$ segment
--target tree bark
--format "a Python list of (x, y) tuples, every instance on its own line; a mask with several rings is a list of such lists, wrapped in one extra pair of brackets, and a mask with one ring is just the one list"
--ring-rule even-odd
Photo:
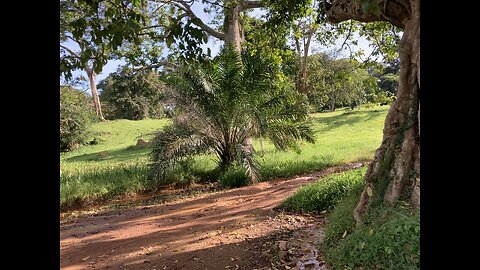
[(335, 109), (336, 98), (335, 93), (336, 89), (334, 88), (330, 97), (330, 110), (331, 112), (335, 112), (335, 111), (336, 107)]
[[(240, 29), (240, 16), (241, 6), (237, 5), (225, 9), (224, 25), (225, 39), (225, 45), (232, 44), (236, 50), (240, 53), (241, 51), (241, 43), (242, 41)], [(232, 3), (232, 1), (226, 1), (227, 5)]]
[(106, 121), (105, 120), (102, 113), (100, 100), (99, 97), (96, 85), (96, 75), (92, 68), (86, 67), (86, 72), (89, 79), (90, 86), (92, 94), (92, 99), (96, 114), (102, 121)]
[(335, 112), (336, 108), (335, 107), (335, 102), (336, 101), (332, 100), (330, 106), (330, 110), (331, 112)]
[(368, 168), (365, 177), (366, 186), (361, 195), (360, 200), (353, 214), (356, 221), (357, 227), (361, 225), (364, 214), (373, 206), (383, 203), (391, 205), (398, 200), (411, 201), (416, 207), (420, 206), (420, 105), (419, 97), (420, 87), (420, 0), (379, 2), (382, 12), (379, 16), (369, 16), (359, 12), (362, 8), (352, 7), (361, 4), (357, 1), (336, 0), (326, 13), (332, 21), (336, 22), (340, 20), (351, 19), (362, 21), (388, 20), (396, 25), (404, 28), (404, 33), (401, 40), (399, 49), (400, 65), (400, 73), (399, 84), (396, 101), (392, 104), (385, 121), (382, 144), (375, 154), (374, 159)]
[[(302, 38), (303, 40), (303, 56), (302, 53), (302, 49), (300, 45), (300, 40), (295, 36), (295, 43), (297, 52), (296, 53), (297, 60), (299, 64), (299, 69), (296, 80), (296, 88), (298, 92), (307, 94), (307, 67), (308, 69), (307, 63), (311, 41), (312, 38), (319, 26), (315, 24), (310, 24), (308, 30)], [(299, 23), (298, 27), (301, 28), (301, 23)]]
[(296, 49), (296, 60), (299, 65), (299, 71), (296, 75), (295, 86), (298, 92), (300, 92), (301, 86), (301, 72), (300, 72), (302, 69), (301, 63), (302, 59), (301, 53), (300, 40), (296, 37), (294, 37), (295, 41)]

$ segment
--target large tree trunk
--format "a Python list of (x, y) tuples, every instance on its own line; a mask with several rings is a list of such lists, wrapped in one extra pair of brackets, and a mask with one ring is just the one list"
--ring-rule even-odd
[[(235, 4), (233, 0), (229, 0), (225, 1), (225, 5), (236, 5), (231, 7), (225, 9), (224, 25), (225, 39), (224, 41), (225, 45), (232, 44), (238, 53), (241, 54), (241, 46), (242, 40), (240, 18), (240, 12), (242, 8), (238, 3)], [(253, 138), (249, 137), (242, 143), (248, 151), (252, 152), (254, 151), (253, 142)]]
[(382, 144), (375, 154), (374, 159), (368, 168), (365, 178), (366, 186), (354, 211), (354, 217), (358, 226), (362, 224), (362, 217), (370, 207), (381, 203), (392, 204), (397, 200), (409, 200), (416, 206), (420, 206), (420, 103), (419, 99), (420, 83), (420, 0), (400, 1), (390, 1), (386, 4), (381, 2), (380, 6), (384, 8), (381, 17), (370, 17), (361, 13), (361, 8), (356, 8), (352, 5), (360, 5), (354, 1), (345, 4), (346, 0), (336, 0), (327, 13), (333, 22), (350, 18), (362, 21), (372, 21), (387, 20), (396, 25), (404, 28), (404, 33), (400, 43), (399, 53), (400, 61), (400, 73), (399, 84), (396, 101), (392, 104), (385, 121)]
[(90, 87), (91, 88), (93, 104), (96, 112), (96, 114), (102, 121), (106, 121), (105, 120), (102, 113), (100, 100), (99, 97), (96, 85), (96, 75), (92, 68), (86, 67), (86, 72), (89, 79)]
[[(241, 53), (241, 46), (242, 38), (241, 34), (240, 17), (241, 6), (237, 5), (236, 6), (225, 9), (224, 25), (225, 39), (225, 45), (232, 44), (237, 51)], [(226, 5), (231, 5), (234, 3), (230, 0), (229, 1), (225, 1)]]

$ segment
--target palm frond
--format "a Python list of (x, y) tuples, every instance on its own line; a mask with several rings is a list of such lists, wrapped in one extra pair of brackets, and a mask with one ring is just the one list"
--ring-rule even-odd
[(226, 169), (236, 160), (242, 165), (252, 182), (256, 183), (260, 177), (260, 167), (253, 154), (244, 143), (247, 139), (258, 136), (270, 138), (277, 149), (300, 149), (295, 141), (302, 140), (314, 143), (313, 133), (306, 119), (307, 111), (301, 95), (296, 94), (293, 89), (283, 82), (279, 67), (266, 56), (258, 54), (251, 55), (247, 53), (240, 55), (228, 45), (208, 66), (199, 63), (187, 64), (170, 76), (171, 93), (169, 94), (178, 111), (174, 117), (172, 126), (157, 134), (153, 141), (154, 148), (151, 155), (153, 174), (164, 176), (167, 170), (186, 157), (210, 151), (214, 153), (221, 168)]
[(260, 165), (251, 152), (244, 146), (238, 143), (237, 147), (238, 151), (237, 152), (237, 158), (239, 163), (241, 164), (250, 180), (253, 184), (258, 183), (258, 182), (260, 178)]
[(159, 177), (163, 178), (167, 170), (174, 166), (178, 161), (194, 155), (208, 152), (211, 148), (211, 142), (208, 138), (177, 127), (170, 126), (159, 132), (153, 139), (152, 142), (154, 146), (150, 155), (152, 163), (151, 162), (152, 173), (155, 178)]
[(292, 149), (299, 151), (299, 148), (296, 141), (301, 140), (311, 143), (315, 143), (315, 138), (311, 126), (308, 122), (297, 122), (281, 120), (277, 119), (273, 119), (269, 124), (269, 130), (267, 135), (277, 149), (283, 150)]

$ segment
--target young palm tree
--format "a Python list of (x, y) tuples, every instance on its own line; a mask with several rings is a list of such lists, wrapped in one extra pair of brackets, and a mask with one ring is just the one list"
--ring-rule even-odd
[(259, 166), (252, 151), (245, 142), (252, 137), (268, 137), (279, 150), (298, 149), (298, 139), (314, 143), (313, 133), (307, 119), (307, 110), (304, 98), (283, 84), (278, 66), (259, 54), (251, 55), (245, 52), (240, 56), (232, 47), (226, 47), (214, 61), (203, 65), (198, 63), (186, 65), (179, 69), (174, 76), (170, 77), (169, 82), (172, 87), (172, 97), (180, 113), (174, 117), (173, 124), (158, 132), (153, 140), (153, 149), (151, 155), (153, 177), (164, 177), (167, 170), (183, 159), (199, 154), (213, 153), (221, 170), (227, 170), (236, 160), (240, 163), (253, 184), (260, 178)]

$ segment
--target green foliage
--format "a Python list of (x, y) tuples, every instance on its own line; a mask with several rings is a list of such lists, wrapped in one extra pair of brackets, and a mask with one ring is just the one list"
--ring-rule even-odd
[(260, 51), (263, 57), (267, 58), (271, 65), (276, 66), (283, 72), (282, 80), (287, 84), (291, 84), (292, 82), (290, 78), (294, 77), (296, 73), (295, 52), (287, 46), (287, 33), (278, 33), (274, 35), (271, 34), (271, 29), (268, 28), (263, 20), (248, 16), (249, 15), (242, 15), (241, 20), (245, 38), (242, 44), (243, 48), (251, 54), (254, 54)]
[[(92, 125), (90, 130), (94, 135), (86, 141), (90, 141), (99, 136), (103, 141), (95, 145), (87, 145), (79, 149), (61, 154), (60, 170), (61, 206), (65, 207), (64, 203), (86, 202), (118, 195), (142, 192), (158, 188), (161, 183), (153, 181), (146, 181), (148, 170), (144, 171), (140, 165), (148, 163), (148, 154), (151, 150), (150, 145), (143, 147), (135, 147), (138, 137), (150, 141), (149, 134), (170, 124), (172, 119), (149, 119), (134, 121), (122, 119), (105, 122), (97, 122)], [(263, 140), (264, 155), (260, 156), (262, 152), (258, 140), (254, 139), (255, 154), (261, 168), (262, 181), (283, 177), (290, 177), (303, 173), (321, 170), (327, 167), (343, 163), (369, 159), (373, 158), (374, 152), (382, 140), (382, 129), (388, 106), (381, 107), (377, 106), (370, 109), (362, 109), (346, 112), (343, 108), (331, 113), (319, 113), (310, 115), (313, 120), (312, 128), (319, 143), (302, 145), (302, 153), (287, 151), (277, 151), (274, 145), (267, 139)], [(196, 156), (192, 167), (185, 168), (183, 179), (196, 178), (200, 181), (218, 181), (221, 175), (215, 163), (213, 155)], [(173, 173), (167, 175), (164, 183), (175, 183), (168, 178), (177, 176)], [(183, 168), (177, 166), (174, 170), (178, 174), (182, 173)], [(137, 169), (139, 173), (131, 173)], [(68, 184), (69, 188), (62, 187)]]
[(302, 16), (305, 16), (312, 1), (310, 0), (264, 0), (265, 5), (269, 8), (267, 16), (268, 22), (268, 26), (272, 31), (272, 33), (279, 33), (286, 30), (291, 24), (294, 20)]
[(341, 200), (351, 192), (351, 191), (356, 189), (363, 184), (363, 178), (366, 168), (360, 168), (362, 169), (353, 170), (346, 172), (330, 175), (311, 184), (301, 187), (296, 193), (285, 200), (281, 205), (282, 208), (299, 212), (306, 212), (332, 210), (338, 203)]
[[(91, 63), (95, 72), (100, 73), (103, 67), (119, 47), (125, 42), (140, 44), (139, 34), (145, 22), (146, 18), (141, 6), (143, 1), (92, 1), (60, 0), (60, 74), (63, 74), (68, 80), (72, 76), (71, 72), (76, 69), (83, 69)], [(79, 46), (80, 50), (76, 52), (63, 46), (62, 43), (67, 41), (74, 42)]]
[(250, 137), (261, 136), (269, 138), (278, 149), (299, 149), (298, 140), (313, 142), (313, 134), (307, 119), (305, 105), (300, 96), (287, 88), (281, 82), (282, 75), (278, 68), (259, 52), (252, 54), (245, 52), (240, 56), (232, 46), (227, 46), (213, 62), (202, 65), (200, 63), (186, 64), (168, 79), (173, 88), (171, 95), (180, 111), (174, 118), (173, 125), (159, 132), (153, 142), (154, 147), (151, 155), (152, 163), (152, 177), (163, 178), (170, 167), (174, 166), (176, 162), (193, 155), (212, 153), (216, 156), (218, 166), (224, 171), (236, 161), (243, 166), (250, 179), (254, 182), (259, 179), (259, 165), (253, 153), (246, 142)]
[(244, 168), (238, 164), (234, 164), (225, 171), (220, 174), (219, 179), (219, 183), (220, 183), (222, 187), (233, 188), (245, 186), (249, 184), (249, 178), (247, 174), (245, 172)]
[(375, 103), (383, 105), (387, 104), (391, 104), (393, 102), (394, 98), (393, 94), (389, 93), (391, 92), (380, 91), (376, 96), (374, 100)]
[(370, 88), (377, 86), (371, 83), (374, 78), (368, 74), (366, 70), (361, 67), (359, 63), (348, 59), (339, 59), (335, 60), (333, 57), (326, 54), (313, 54), (308, 59), (308, 68), (309, 72), (307, 78), (308, 95), (310, 104), (315, 111), (319, 111), (328, 106), (332, 111), (339, 105), (356, 107), (366, 101), (364, 99), (367, 91), (376, 91)]
[(381, 74), (378, 75), (379, 79), (378, 85), (382, 90), (390, 93), (391, 94), (396, 94), (399, 82), (400, 65), (399, 60), (398, 58), (394, 59), (394, 60), (386, 62)]
[(101, 98), (106, 102), (103, 106), (107, 108), (105, 114), (108, 119), (122, 119), (139, 120), (147, 118), (160, 118), (164, 116), (164, 109), (162, 101), (166, 87), (160, 80), (158, 73), (144, 70), (135, 72), (131, 69), (127, 67), (122, 67), (116, 72), (112, 73), (104, 80), (100, 82), (98, 87), (102, 89), (101, 94)]
[[(392, 25), (390, 22), (382, 21), (381, 22), (363, 23), (361, 27), (358, 32), (360, 36), (365, 38), (372, 46), (373, 50), (370, 56), (381, 56), (386, 61), (392, 61), (398, 57), (398, 49), (399, 47), (402, 29)], [(377, 3), (377, 1), (373, 0), (373, 2)]]
[(196, 174), (196, 171), (194, 165), (194, 158), (186, 158), (176, 163), (172, 170), (168, 171), (167, 176), (164, 178), (158, 179), (158, 184), (162, 186), (162, 185), (166, 185), (174, 183), (175, 184), (182, 187), (191, 185), (199, 180), (199, 178)]
[[(335, 269), (357, 269), (361, 268), (366, 269), (420, 269), (420, 209), (413, 210), (401, 205), (393, 207), (380, 206), (373, 209), (366, 219), (366, 224), (357, 230), (352, 230), (353, 225), (348, 231), (347, 236), (337, 244), (331, 244), (325, 247), (325, 258), (328, 264)], [(325, 230), (334, 230), (329, 228), (333, 226), (339, 226), (335, 223), (340, 219), (332, 219)]]
[(82, 92), (67, 86), (60, 86), (60, 151), (70, 151), (84, 143), (88, 135), (88, 129), (94, 119), (94, 113), (92, 110), (90, 98)]

